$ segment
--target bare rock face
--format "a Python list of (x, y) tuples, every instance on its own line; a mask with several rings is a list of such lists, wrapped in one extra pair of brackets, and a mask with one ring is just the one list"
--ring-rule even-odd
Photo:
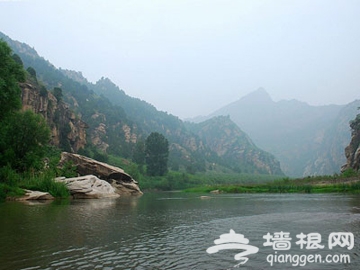
[(112, 185), (116, 189), (116, 193), (123, 195), (143, 195), (139, 187), (137, 182), (128, 174), (120, 168), (101, 162), (95, 160), (81, 155), (66, 152), (62, 152), (61, 157), (59, 164), (60, 167), (66, 163), (71, 161), (74, 166), (76, 166), (76, 170), (79, 175), (94, 175), (101, 179), (105, 180)]
[(86, 123), (81, 120), (79, 116), (69, 109), (68, 105), (62, 101), (58, 101), (54, 95), (50, 92), (46, 91), (46, 89), (41, 90), (39, 84), (27, 82), (19, 84), (22, 91), (22, 110), (30, 110), (43, 116), (51, 129), (52, 136), (51, 141), (52, 144), (58, 146), (66, 140), (69, 145), (69, 151), (75, 152), (82, 148), (86, 145), (86, 130), (88, 127)]
[(354, 171), (358, 171), (360, 168), (360, 131), (358, 130), (353, 130), (352, 132), (352, 136), (350, 144), (345, 148), (345, 155), (347, 160), (346, 164), (342, 166), (341, 171), (343, 172), (350, 168), (356, 170)]
[(120, 196), (116, 191), (116, 189), (106, 181), (100, 179), (93, 175), (88, 175), (84, 176), (71, 178), (55, 178), (56, 181), (65, 183), (71, 194), (73, 198), (80, 199), (88, 199), (111, 198), (116, 198)]
[(91, 140), (92, 144), (105, 153), (110, 144), (105, 143), (103, 139), (103, 137), (106, 137), (106, 126), (104, 123), (100, 123), (93, 131), (91, 134)]

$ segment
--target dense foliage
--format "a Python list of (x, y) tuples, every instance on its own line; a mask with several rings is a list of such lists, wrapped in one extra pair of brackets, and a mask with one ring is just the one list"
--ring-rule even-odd
[(25, 72), (19, 62), (13, 59), (10, 47), (4, 42), (0, 40), (0, 97), (1, 101), (0, 114), (0, 166), (9, 166), (16, 171), (23, 172), (32, 168), (39, 168), (39, 161), (44, 155), (44, 148), (50, 138), (50, 132), (43, 118), (29, 111), (23, 112), (15, 111), (21, 108), (20, 88), (18, 82), (24, 80), (25, 76)]
[(33, 169), (41, 169), (43, 166), (43, 162), (42, 158), (44, 158), (46, 146), (50, 139), (50, 131), (45, 122), (44, 118), (30, 111), (23, 112), (18, 112), (14, 113), (1, 122), (0, 161), (0, 166), (10, 165), (15, 170), (19, 172), (24, 172)]
[[(21, 65), (22, 61), (18, 56), (13, 55), (8, 45), (4, 42), (0, 40), (0, 101), (1, 105), (0, 110), (0, 200), (9, 195), (21, 195), (24, 193), (20, 187), (29, 188), (29, 185), (23, 182), (27, 179), (33, 178), (31, 187), (37, 187), (41, 190), (48, 191), (56, 196), (61, 195), (68, 195), (64, 185), (54, 182), (53, 177), (47, 177), (49, 170), (44, 171), (44, 160), (50, 138), (50, 131), (43, 117), (30, 111), (18, 111), (21, 107), (21, 94), (18, 82), (24, 81), (26, 73)], [(27, 75), (36, 78), (36, 72), (30, 69), (31, 74)], [(50, 175), (55, 176), (55, 170)]]
[[(237, 173), (253, 172), (255, 163), (251, 162), (234, 163), (228, 161), (228, 156), (221, 156), (210, 148), (208, 144), (191, 131), (179, 118), (168, 113), (159, 111), (152, 105), (142, 100), (129, 96), (109, 79), (103, 78), (94, 84), (87, 81), (80, 72), (58, 69), (46, 60), (38, 55), (36, 51), (28, 45), (14, 41), (0, 32), (0, 37), (4, 38), (21, 57), (25, 67), (33, 67), (36, 71), (37, 78), (49, 89), (61, 86), (62, 92), (62, 100), (69, 105), (70, 109), (76, 112), (87, 125), (86, 136), (88, 141), (87, 148), (91, 147), (91, 144), (103, 154), (114, 155), (135, 161), (139, 152), (137, 142), (144, 141), (151, 132), (165, 133), (169, 144), (168, 166), (171, 170), (193, 174), (206, 171), (219, 172), (225, 167), (225, 171), (230, 171)], [(256, 151), (247, 151), (245, 155), (256, 158)], [(141, 162), (136, 164), (141, 172), (144, 168)], [(85, 153), (94, 153), (93, 149), (84, 149)], [(255, 170), (259, 173), (269, 173), (262, 170)], [(273, 160), (261, 157), (266, 162)], [(242, 148), (238, 144), (235, 149)], [(64, 142), (61, 146), (66, 149)], [(271, 168), (274, 163), (268, 164)], [(235, 160), (237, 156), (230, 157)], [(222, 130), (222, 125), (217, 129)]]
[(151, 176), (160, 176), (165, 175), (168, 170), (167, 166), (169, 153), (169, 144), (167, 139), (161, 134), (157, 132), (152, 132), (147, 138), (145, 144), (145, 153), (147, 169), (147, 174)]
[(7, 114), (20, 108), (21, 107), (20, 96), (20, 89), (18, 85), (18, 81), (24, 81), (25, 77), (25, 73), (21, 65), (12, 57), (12, 53), (10, 48), (4, 41), (0, 40), (0, 105), (0, 120), (2, 120)]

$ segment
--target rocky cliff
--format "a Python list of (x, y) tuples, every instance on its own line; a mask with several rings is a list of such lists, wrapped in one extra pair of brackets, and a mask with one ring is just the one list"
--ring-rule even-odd
[(48, 91), (42, 86), (34, 82), (28, 81), (19, 85), (22, 91), (22, 110), (30, 110), (44, 117), (51, 130), (51, 144), (64, 148), (71, 152), (76, 152), (85, 146), (86, 142), (86, 131), (87, 125), (73, 111), (68, 108), (67, 104), (56, 98), (52, 93)]
[(280, 168), (280, 163), (270, 154), (258, 148), (246, 134), (231, 120), (229, 116), (219, 116), (198, 124), (192, 125), (192, 129), (204, 142), (207, 146), (230, 165), (234, 170), (239, 172), (260, 174), (281, 175), (283, 174)]
[(352, 134), (350, 143), (345, 149), (345, 155), (347, 160), (345, 165), (343, 165), (341, 171), (343, 172), (347, 170), (348, 169), (353, 169), (357, 171), (359, 170), (360, 166), (360, 114), (358, 114), (356, 118), (352, 121), (350, 122), (350, 126), (352, 130)]
[(357, 109), (360, 105), (360, 101), (356, 100), (342, 107), (338, 114), (334, 119), (333, 123), (321, 132), (317, 132), (317, 136), (314, 139), (314, 154), (308, 157), (308, 161), (304, 170), (304, 175), (327, 175), (335, 173), (339, 173), (342, 166), (346, 162), (346, 158), (344, 154), (344, 149), (348, 146), (351, 139), (351, 133), (349, 125), (350, 120), (353, 119), (357, 112)]

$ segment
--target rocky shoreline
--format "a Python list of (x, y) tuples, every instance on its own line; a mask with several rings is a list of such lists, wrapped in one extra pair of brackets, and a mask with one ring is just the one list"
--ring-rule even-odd
[[(140, 196), (144, 193), (140, 189), (137, 181), (134, 179), (122, 169), (78, 154), (63, 152), (59, 164), (59, 168), (70, 162), (76, 169), (78, 177), (67, 178), (65, 177), (58, 177), (53, 180), (64, 183), (68, 189), (73, 199), (89, 199), (112, 198), (117, 198), (121, 196)], [(8, 198), (8, 200), (24, 201), (41, 200), (54, 200), (55, 198), (47, 192), (25, 190), (25, 195), (17, 198)]]

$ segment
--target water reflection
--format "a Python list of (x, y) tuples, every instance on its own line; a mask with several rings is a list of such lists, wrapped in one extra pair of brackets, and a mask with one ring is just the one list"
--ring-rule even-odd
[[(355, 234), (355, 248), (349, 252), (353, 262), (349, 265), (311, 265), (308, 269), (358, 269), (360, 249), (359, 242), (360, 233), (360, 196), (346, 195), (267, 194), (237, 195), (211, 195), (210, 199), (204, 200), (197, 194), (167, 193), (150, 193), (138, 198), (129, 198), (90, 200), (56, 201), (43, 205), (26, 205), (14, 202), (0, 204), (0, 263), (0, 269), (22, 269), (34, 267), (33, 269), (92, 269), (96, 268), (121, 269), (227, 269), (236, 264), (233, 253), (225, 251), (210, 255), (205, 252), (208, 247), (212, 246), (214, 240), (231, 229), (243, 234), (249, 239), (251, 244), (260, 248), (259, 253), (253, 255), (245, 265), (246, 269), (271, 269), (265, 258), (272, 250), (263, 248), (263, 235), (281, 230), (290, 232), (294, 236), (301, 232), (306, 233), (319, 232), (325, 240), (332, 231), (349, 231)], [(300, 252), (294, 243), (293, 253)], [(289, 265), (282, 268), (288, 269)], [(275, 269), (281, 269), (281, 265)]]

